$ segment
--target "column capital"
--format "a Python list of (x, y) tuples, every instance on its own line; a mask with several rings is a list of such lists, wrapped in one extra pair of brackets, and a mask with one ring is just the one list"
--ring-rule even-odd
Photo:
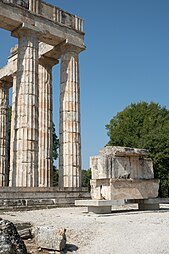
[(59, 63), (59, 59), (58, 61), (57, 59), (45, 56), (41, 56), (39, 59), (39, 64), (44, 65), (48, 65), (52, 67), (53, 66)]
[(5, 80), (0, 80), (0, 88), (3, 88), (8, 89), (12, 86), (11, 83)]
[(26, 35), (24, 34), (28, 35), (28, 32), (32, 34), (36, 34), (37, 37), (40, 37), (41, 31), (40, 29), (32, 24), (29, 24), (25, 22), (23, 23), (18, 27), (14, 30), (13, 30), (11, 34), (13, 37), (17, 37), (17, 38), (21, 36), (22, 35)]
[(65, 43), (60, 46), (61, 54), (65, 53), (72, 52), (79, 54), (83, 49), (74, 45), (70, 44), (66, 42), (67, 43)]

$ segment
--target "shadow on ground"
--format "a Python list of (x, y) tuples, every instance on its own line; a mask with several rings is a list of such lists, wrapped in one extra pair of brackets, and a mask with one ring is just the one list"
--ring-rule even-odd
[(78, 247), (76, 245), (72, 244), (66, 244), (66, 249), (65, 247), (64, 251), (59, 252), (62, 254), (74, 252), (78, 250)]

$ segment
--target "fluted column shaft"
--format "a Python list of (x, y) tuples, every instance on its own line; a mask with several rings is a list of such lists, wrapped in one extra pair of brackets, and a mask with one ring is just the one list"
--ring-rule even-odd
[(11, 120), (11, 125), (10, 142), (10, 163), (9, 180), (9, 185), (12, 186), (16, 186), (16, 159), (15, 157), (16, 153), (15, 141), (16, 123), (16, 114), (15, 116), (16, 110), (16, 74), (17, 73), (13, 74), (13, 78), (12, 95), (12, 103)]
[(44, 58), (40, 60), (39, 65), (39, 157), (38, 161), (39, 161), (38, 165), (39, 179), (39, 186), (42, 187), (48, 187), (52, 186), (52, 180), (53, 175), (52, 164), (52, 154), (53, 150), (52, 131), (52, 67), (54, 63), (49, 59), (45, 56)]
[(0, 187), (5, 186), (7, 186), (8, 178), (8, 88), (4, 82), (0, 82)]
[(62, 48), (61, 65), (61, 71), (60, 78), (61, 76), (60, 87), (60, 134), (59, 139), (60, 143), (59, 162), (59, 187), (71, 187), (75, 188), (80, 187), (81, 183), (81, 148), (80, 125), (80, 97), (79, 74), (78, 52), (75, 47)]
[(15, 113), (14, 154), (14, 161), (16, 161), (16, 170), (13, 170), (12, 174), (12, 178), (16, 178), (12, 186), (23, 187), (34, 187), (38, 186), (38, 39), (37, 35), (32, 31), (27, 29), (25, 30), (19, 30), (18, 33), (19, 42), (18, 49), (17, 74), (16, 81), (16, 96)]

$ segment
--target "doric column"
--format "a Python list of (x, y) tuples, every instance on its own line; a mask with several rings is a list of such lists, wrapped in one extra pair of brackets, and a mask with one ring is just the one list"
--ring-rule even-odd
[(14, 33), (17, 34), (19, 40), (18, 51), (17, 71), (16, 82), (16, 92), (15, 115), (15, 130), (14, 137), (14, 157), (13, 159), (16, 165), (16, 169), (12, 172), (12, 178), (16, 178), (12, 186), (23, 187), (34, 187), (38, 186), (38, 38), (37, 33), (24, 27)]
[(29, 10), (38, 14), (40, 9), (41, 0), (29, 0)]
[(81, 148), (80, 125), (80, 95), (79, 76), (78, 49), (72, 46), (66, 46), (62, 48), (61, 63), (61, 71), (60, 78), (61, 76), (60, 87), (60, 134), (59, 138), (60, 142), (59, 163), (59, 187), (69, 187), (76, 188), (81, 186)]
[(16, 186), (16, 152), (15, 138), (16, 128), (16, 120), (15, 122), (16, 116), (15, 117), (16, 109), (16, 74), (17, 73), (13, 74), (13, 78), (12, 95), (12, 103), (11, 120), (11, 125), (10, 142), (10, 163), (9, 180), (9, 186)]
[(38, 168), (39, 182), (38, 186), (41, 187), (48, 187), (52, 186), (53, 175), (52, 164), (53, 143), (52, 138), (52, 66), (57, 63), (53, 59), (45, 57), (44, 57), (40, 59), (39, 64), (39, 151)]
[(6, 83), (7, 82), (0, 81), (0, 187), (5, 186), (7, 186), (8, 180), (8, 89), (9, 89)]

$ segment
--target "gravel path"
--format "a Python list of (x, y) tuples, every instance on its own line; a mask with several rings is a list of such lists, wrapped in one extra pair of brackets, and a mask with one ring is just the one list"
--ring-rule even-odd
[[(43, 225), (52, 226), (58, 228), (67, 228), (67, 240), (69, 244), (77, 245), (78, 250), (72, 252), (79, 254), (169, 254), (169, 206), (163, 205), (163, 209), (159, 211), (152, 211), (124, 210), (124, 207), (120, 207), (121, 211), (114, 211), (110, 214), (103, 215), (89, 214), (85, 212), (85, 208), (58, 208), (46, 210), (40, 210), (20, 212), (7, 212), (1, 213), (1, 218), (9, 220), (13, 222), (19, 221), (30, 222), (36, 225)], [(134, 209), (136, 206), (131, 206), (127, 209)]]

